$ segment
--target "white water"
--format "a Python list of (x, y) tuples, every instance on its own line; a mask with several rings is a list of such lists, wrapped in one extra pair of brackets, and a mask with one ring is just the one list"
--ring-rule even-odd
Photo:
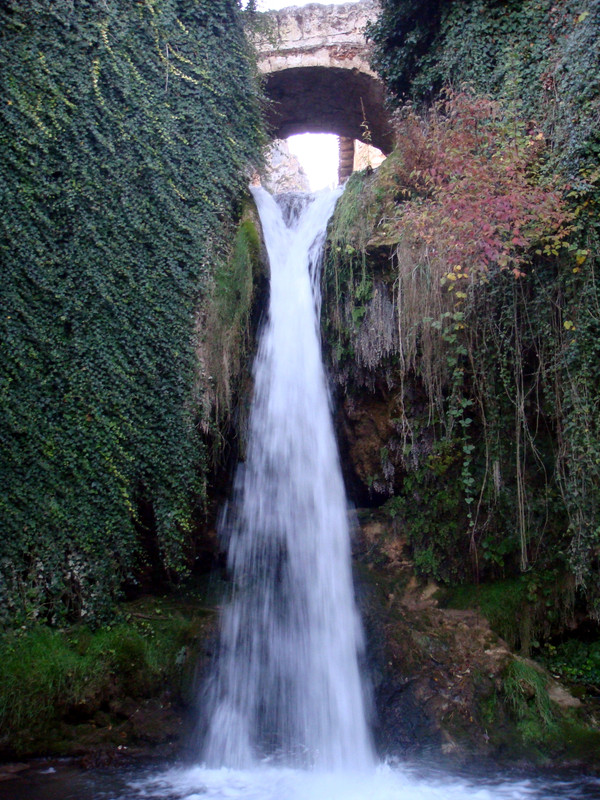
[(416, 766), (391, 768), (385, 764), (359, 773), (328, 772), (263, 766), (249, 770), (211, 769), (199, 767), (188, 769), (174, 769), (152, 776), (130, 781), (126, 790), (121, 793), (107, 795), (116, 800), (592, 800), (600, 797), (600, 779), (591, 777), (577, 776), (546, 778), (539, 776), (511, 778), (493, 773), (486, 778), (471, 778), (432, 771), (426, 772)]
[(237, 473), (232, 504), (224, 520), (225, 533), (229, 536), (228, 563), (234, 582), (233, 598), (224, 614), (216, 673), (210, 691), (211, 714), (204, 755), (209, 766), (248, 767), (265, 756), (284, 764), (343, 770), (360, 770), (374, 764), (365, 711), (366, 702), (359, 669), (361, 630), (353, 598), (348, 511), (331, 417), (319, 337), (319, 265), (326, 226), (340, 191), (282, 197), (279, 204), (262, 188), (253, 190), (261, 219), (271, 267), (269, 318), (262, 334), (255, 366), (255, 392), (250, 416), (247, 460)]

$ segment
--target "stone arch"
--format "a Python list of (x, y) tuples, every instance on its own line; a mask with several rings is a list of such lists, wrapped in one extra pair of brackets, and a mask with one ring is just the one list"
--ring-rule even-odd
[(264, 76), (266, 94), (270, 101), (267, 113), (272, 135), (276, 138), (285, 138), (296, 133), (333, 133), (343, 138), (364, 140), (361, 124), (365, 117), (371, 134), (371, 143), (387, 155), (392, 150), (393, 142), (390, 121), (385, 109), (383, 85), (369, 65), (370, 46), (365, 37), (365, 27), (379, 16), (379, 0), (361, 0), (334, 6), (314, 3), (303, 7), (293, 7), (263, 13), (262, 31), (255, 39), (259, 70)]
[(333, 133), (339, 136), (354, 139), (364, 140), (362, 122), (366, 120), (371, 137), (370, 143), (386, 154), (391, 151), (393, 144), (391, 128), (384, 104), (384, 87), (376, 77), (360, 70), (334, 66), (307, 65), (281, 69), (265, 74), (265, 92), (270, 102), (267, 111), (267, 118), (273, 138), (283, 138), (300, 133)]

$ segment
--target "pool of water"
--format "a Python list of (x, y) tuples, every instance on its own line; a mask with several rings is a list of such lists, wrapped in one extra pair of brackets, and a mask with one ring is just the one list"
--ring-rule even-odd
[(572, 800), (600, 798), (600, 778), (575, 773), (558, 775), (492, 772), (476, 776), (442, 771), (417, 765), (390, 766), (382, 765), (371, 771), (344, 774), (295, 770), (267, 765), (251, 770), (209, 769), (197, 766), (115, 768), (83, 771), (68, 762), (62, 764), (33, 766), (25, 772), (0, 783), (0, 800)]

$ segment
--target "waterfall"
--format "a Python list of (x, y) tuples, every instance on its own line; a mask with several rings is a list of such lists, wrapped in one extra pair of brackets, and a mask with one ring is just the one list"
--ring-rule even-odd
[(232, 576), (232, 597), (223, 614), (218, 656), (209, 690), (210, 715), (204, 753), (207, 765), (245, 768), (266, 757), (289, 765), (356, 770), (374, 764), (365, 710), (366, 702), (359, 668), (362, 634), (353, 594), (348, 513), (319, 342), (320, 266), (327, 224), (341, 190), (305, 195), (282, 195), (276, 200), (261, 188), (253, 189), (261, 220), (271, 267), (270, 306), (254, 367), (255, 384), (246, 461), (237, 468), (232, 501), (224, 516), (221, 533), (228, 541), (228, 566)]

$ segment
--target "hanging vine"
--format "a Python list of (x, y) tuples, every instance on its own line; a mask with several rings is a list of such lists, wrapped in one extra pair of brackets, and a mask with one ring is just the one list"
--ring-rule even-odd
[(0, 508), (4, 526), (0, 544), (0, 621), (98, 619), (107, 614), (123, 580), (133, 581), (148, 564), (174, 581), (187, 569), (194, 515), (203, 498), (206, 464), (198, 427), (202, 399), (196, 395), (195, 311), (208, 279), (228, 257), (227, 235), (250, 162), (258, 157), (263, 135), (254, 69), (235, 0), (148, 0), (128, 5), (113, 1), (62, 3), (6, 1), (0, 4), (0, 81), (3, 100), (0, 129), (0, 255), (3, 265), (1, 296), (3, 348), (0, 369), (2, 408)]

